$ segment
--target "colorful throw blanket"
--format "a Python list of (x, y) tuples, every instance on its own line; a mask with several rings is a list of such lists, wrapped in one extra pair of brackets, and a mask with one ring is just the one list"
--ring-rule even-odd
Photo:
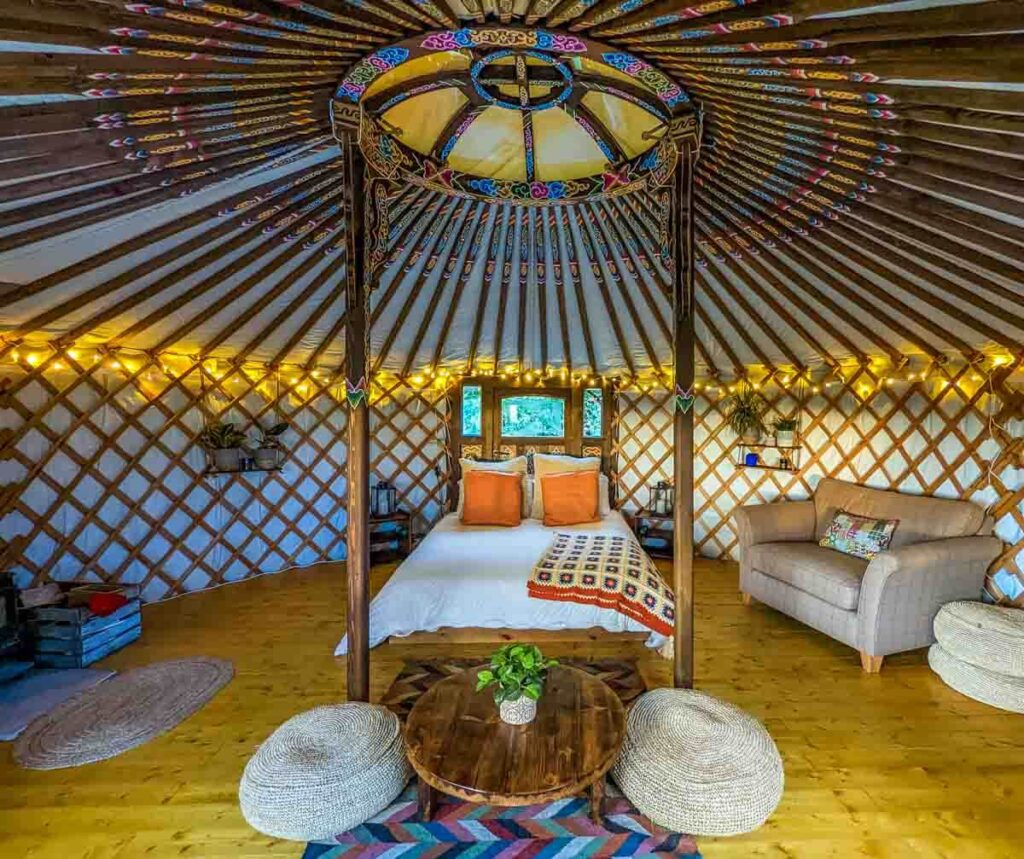
[(671, 637), (674, 629), (675, 617), (674, 595), (664, 582), (655, 565), (635, 540), (628, 535), (595, 535), (558, 533), (550, 546), (534, 567), (528, 585), (528, 594), (533, 598), (597, 605), (614, 610), (636, 621), (655, 632)]

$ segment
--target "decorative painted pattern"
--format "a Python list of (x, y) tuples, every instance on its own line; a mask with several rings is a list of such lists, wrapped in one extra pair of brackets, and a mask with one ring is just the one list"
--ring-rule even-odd
[(688, 103), (689, 99), (679, 86), (673, 83), (664, 75), (649, 64), (625, 52), (606, 52), (601, 56), (605, 62), (622, 72), (641, 81), (649, 88), (655, 92), (660, 100), (664, 102), (668, 107), (673, 108), (680, 104)]
[(587, 52), (587, 46), (582, 40), (569, 34), (555, 33), (544, 30), (525, 30), (498, 28), (465, 28), (457, 30), (450, 30), (430, 34), (419, 43), (421, 47), (429, 50), (442, 51), (478, 47), (532, 48), (562, 53), (573, 53), (582, 54)]

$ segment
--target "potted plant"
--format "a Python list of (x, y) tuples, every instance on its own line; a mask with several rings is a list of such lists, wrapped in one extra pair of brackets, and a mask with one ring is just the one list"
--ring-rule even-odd
[(755, 389), (748, 385), (743, 385), (732, 394), (729, 402), (727, 417), (729, 425), (743, 443), (757, 444), (765, 431), (764, 414), (767, 409), (767, 402)]
[(255, 447), (254, 458), (256, 466), (262, 469), (274, 469), (280, 465), (283, 448), (279, 437), (288, 429), (288, 423), (282, 422), (265, 429), (257, 424), (258, 435)]
[(537, 703), (543, 692), (543, 687), (549, 668), (557, 664), (557, 660), (544, 658), (539, 647), (518, 643), (501, 646), (492, 654), (489, 667), (480, 671), (477, 677), (477, 691), (494, 686), (494, 700), (498, 705), (500, 718), (508, 724), (519, 725), (531, 722), (536, 716)]
[(796, 433), (798, 422), (796, 419), (777, 419), (774, 424), (774, 428), (776, 444), (781, 447), (791, 447), (795, 446)]
[(199, 436), (197, 441), (210, 455), (215, 470), (222, 471), (237, 471), (240, 463), (240, 451), (247, 441), (246, 436), (235, 428), (233, 423), (219, 421), (207, 426)]

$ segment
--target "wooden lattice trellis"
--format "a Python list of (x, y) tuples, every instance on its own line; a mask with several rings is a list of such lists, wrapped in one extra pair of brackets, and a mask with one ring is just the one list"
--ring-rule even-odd
[[(735, 464), (734, 437), (726, 422), (726, 387), (700, 393), (695, 403), (695, 542), (703, 556), (735, 559), (738, 542), (730, 514), (739, 505), (810, 497), (818, 480), (827, 476), (911, 493), (968, 498), (990, 508), (1006, 548), (993, 566), (992, 574), (1016, 577), (1024, 588), (1024, 461), (1022, 455), (1020, 392), (1009, 380), (1009, 371), (981, 377), (970, 365), (930, 367), (924, 379), (897, 382), (869, 365), (838, 371), (821, 385), (782, 386), (775, 377), (765, 380), (760, 389), (776, 416), (799, 418), (804, 455), (797, 472), (746, 468)], [(669, 392), (661, 388), (620, 390), (613, 432), (618, 502), (627, 509), (637, 509), (647, 501), (646, 485), (672, 476), (672, 416)], [(1018, 586), (1003, 579), (1015, 593)]]
[[(345, 556), (345, 401), (339, 382), (314, 371), (185, 358), (91, 354), (88, 359), (65, 349), (32, 366), (23, 360), (0, 377), (0, 533), (4, 567), (14, 568), (23, 584), (48, 579), (140, 583), (147, 599), (158, 599), (288, 567)], [(1024, 472), (1021, 459), (1020, 392), (1007, 373), (980, 376), (969, 366), (936, 365), (924, 379), (886, 384), (884, 373), (867, 365), (845, 369), (819, 384), (782, 385), (772, 376), (760, 389), (778, 416), (799, 417), (805, 456), (797, 473), (737, 467), (722, 390), (701, 393), (696, 402), (696, 541), (702, 555), (734, 558), (737, 538), (729, 516), (737, 505), (809, 496), (819, 478), (829, 476), (910, 492), (970, 498), (991, 508), (1006, 549), (992, 569), (1024, 582)], [(445, 447), (451, 410), (444, 388), (381, 377), (371, 391), (371, 476), (394, 482), (417, 530), (425, 530), (441, 516), (448, 470)], [(613, 405), (613, 464), (619, 505), (636, 510), (646, 499), (646, 484), (672, 475), (671, 415), (667, 390), (620, 390)], [(288, 458), (283, 471), (207, 476), (205, 456), (193, 443), (205, 421), (217, 415), (248, 428), (254, 421), (289, 421)]]
[[(2, 378), (3, 434), (0, 438), (0, 533), (5, 565), (15, 570), (22, 585), (53, 579), (139, 583), (146, 599), (155, 600), (284, 568), (345, 557), (345, 400), (342, 386), (317, 371), (184, 358), (91, 354), (88, 361), (69, 350), (56, 352), (35, 366), (22, 361)], [(386, 478), (398, 486), (403, 505), (413, 512), (415, 527), (425, 528), (438, 517), (446, 467), (441, 440), (446, 411), (441, 389), (417, 389), (397, 381), (376, 385), (371, 399), (372, 479)], [(220, 417), (248, 430), (256, 422), (288, 421), (287, 458), (282, 471), (207, 474), (205, 455), (193, 441), (207, 420)]]

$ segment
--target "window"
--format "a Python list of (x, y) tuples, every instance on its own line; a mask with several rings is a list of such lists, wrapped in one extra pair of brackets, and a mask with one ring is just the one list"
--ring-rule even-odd
[(477, 385), (467, 385), (462, 387), (462, 435), (472, 437), (482, 436), (482, 410), (481, 387)]
[(583, 437), (588, 438), (600, 438), (603, 434), (603, 391), (599, 388), (588, 388), (583, 391)]
[(501, 436), (506, 437), (537, 438), (563, 438), (565, 434), (565, 412), (566, 406), (564, 398), (540, 395), (523, 396), (507, 396), (501, 400)]

